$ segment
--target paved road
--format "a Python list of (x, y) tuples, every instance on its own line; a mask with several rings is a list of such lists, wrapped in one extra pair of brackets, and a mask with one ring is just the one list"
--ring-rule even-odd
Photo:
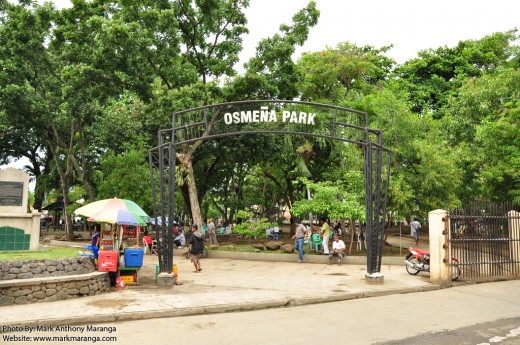
[[(94, 326), (106, 327), (106, 331), (62, 332), (38, 332), (37, 336), (72, 336), (117, 336), (117, 342), (96, 342), (100, 344), (151, 344), (155, 343), (198, 344), (259, 344), (323, 344), (332, 343), (361, 345), (366, 344), (498, 344), (503, 345), (520, 344), (520, 280), (461, 286), (447, 289), (408, 294), (401, 294), (337, 302), (249, 311), (199, 315), (99, 324)], [(23, 332), (11, 332), (6, 335), (28, 335)], [(15, 344), (30, 344), (18, 340)], [(506, 338), (498, 342), (490, 342), (501, 338)], [(75, 342), (75, 344), (86, 344), (90, 342)], [(114, 331), (109, 334), (110, 326)]]
[(472, 345), (476, 344), (481, 345), (516, 345), (520, 344), (520, 318), (513, 318), (492, 322), (482, 323), (472, 326), (465, 327), (455, 330), (437, 332), (425, 334), (398, 341), (386, 342), (379, 345), (414, 345), (418, 344), (425, 345), (450, 344), (461, 345)]

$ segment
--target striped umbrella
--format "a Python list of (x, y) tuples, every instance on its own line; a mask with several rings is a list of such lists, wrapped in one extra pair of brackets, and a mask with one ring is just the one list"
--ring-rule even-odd
[(87, 217), (89, 221), (103, 222), (115, 224), (138, 225), (146, 225), (146, 222), (149, 218), (145, 211), (134, 202), (130, 200), (114, 198), (112, 199), (106, 199), (93, 202), (75, 210), (75, 214)]

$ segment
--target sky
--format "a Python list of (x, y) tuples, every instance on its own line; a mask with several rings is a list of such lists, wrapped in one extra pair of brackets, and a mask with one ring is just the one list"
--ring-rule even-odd
[[(311, 29), (307, 43), (297, 51), (297, 59), (303, 52), (323, 50), (327, 47), (335, 47), (338, 43), (349, 41), (359, 46), (370, 45), (378, 48), (388, 45), (394, 45), (387, 55), (402, 63), (416, 56), (420, 50), (444, 46), (453, 47), (461, 40), (478, 39), (495, 32), (501, 32), (520, 27), (520, 0), (498, 0), (494, 1), (470, 0), (440, 0), (432, 1), (410, 0), (316, 0), (317, 6), (321, 13), (318, 24)], [(281, 23), (290, 23), (292, 15), (307, 4), (310, 0), (251, 0), (248, 16), (250, 34), (245, 43), (244, 51), (253, 54), (256, 42), (275, 33)]]
[[(435, 49), (442, 46), (453, 47), (461, 40), (478, 39), (496, 32), (502, 32), (520, 27), (520, 0), (440, 0), (432, 1), (410, 0), (316, 0), (317, 6), (321, 13), (318, 24), (310, 30), (308, 41), (296, 51), (294, 58), (299, 58), (303, 52), (320, 51), (329, 47), (333, 48), (339, 43), (349, 41), (359, 46), (370, 45), (378, 48), (388, 45), (395, 45), (386, 55), (401, 63), (417, 56), (418, 51), (431, 48)], [(309, 0), (250, 0), (250, 6), (246, 11), (249, 33), (244, 39), (244, 49), (240, 55), (241, 61), (237, 69), (254, 54), (256, 45), (259, 40), (271, 36), (277, 32), (281, 23), (289, 24), (294, 13), (308, 4)], [(70, 6), (70, 0), (53, 0), (58, 8)], [(11, 166), (22, 167), (23, 163), (12, 163)]]

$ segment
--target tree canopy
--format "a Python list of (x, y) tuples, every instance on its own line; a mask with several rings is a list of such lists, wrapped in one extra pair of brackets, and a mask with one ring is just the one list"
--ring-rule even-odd
[[(152, 214), (147, 149), (157, 146), (157, 130), (169, 127), (173, 112), (203, 105), (234, 100), (255, 99), (299, 100), (338, 105), (369, 113), (370, 127), (382, 129), (384, 145), (393, 151), (388, 211), (403, 217), (423, 216), (433, 208), (449, 208), (473, 200), (520, 201), (520, 133), (518, 126), (520, 110), (520, 76), (519, 37), (516, 30), (490, 34), (480, 39), (461, 41), (454, 47), (441, 47), (418, 52), (418, 56), (400, 65), (385, 55), (392, 47), (359, 46), (348, 41), (348, 34), (336, 46), (294, 57), (295, 47), (303, 45), (320, 16), (315, 0), (294, 14), (290, 23), (280, 23), (279, 32), (258, 42), (254, 56), (250, 56), (240, 74), (237, 65), (244, 35), (248, 32), (245, 13), (249, 1), (134, 0), (96, 1), (75, 0), (71, 8), (58, 10), (50, 2), (40, 5), (32, 1), (0, 2), (0, 164), (5, 164), (24, 157), (30, 161), (27, 170), (36, 180), (34, 208), (40, 209), (56, 194), (69, 206), (81, 192), (86, 200), (113, 197), (131, 198)], [(296, 215), (310, 213), (337, 218), (362, 219), (363, 185), (356, 182), (363, 174), (363, 151), (353, 145), (308, 137), (262, 135), (233, 137), (209, 142), (197, 141), (181, 148), (176, 159), (179, 171), (176, 216), (198, 223), (209, 216), (236, 223), (242, 210), (250, 210), (257, 218), (281, 219), (281, 213), (288, 208)]]

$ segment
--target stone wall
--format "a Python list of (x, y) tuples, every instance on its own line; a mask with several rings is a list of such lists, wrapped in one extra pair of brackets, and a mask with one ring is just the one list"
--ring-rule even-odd
[(95, 271), (94, 265), (91, 259), (87, 257), (79, 257), (51, 260), (27, 260), (19, 261), (15, 260), (7, 261), (0, 261), (0, 281), (7, 280), (52, 277), (90, 273)]
[(41, 302), (50, 302), (84, 296), (96, 295), (108, 290), (110, 286), (110, 279), (107, 272), (97, 272), (91, 259), (87, 257), (73, 257), (64, 259), (48, 260), (22, 260), (0, 261), (0, 306)]
[(24, 304), (40, 302), (50, 302), (84, 296), (89, 296), (96, 295), (108, 290), (110, 287), (110, 279), (107, 272), (95, 272), (78, 275), (50, 277), (26, 279), (4, 280), (0, 281), (0, 306), (4, 306), (16, 304)]

